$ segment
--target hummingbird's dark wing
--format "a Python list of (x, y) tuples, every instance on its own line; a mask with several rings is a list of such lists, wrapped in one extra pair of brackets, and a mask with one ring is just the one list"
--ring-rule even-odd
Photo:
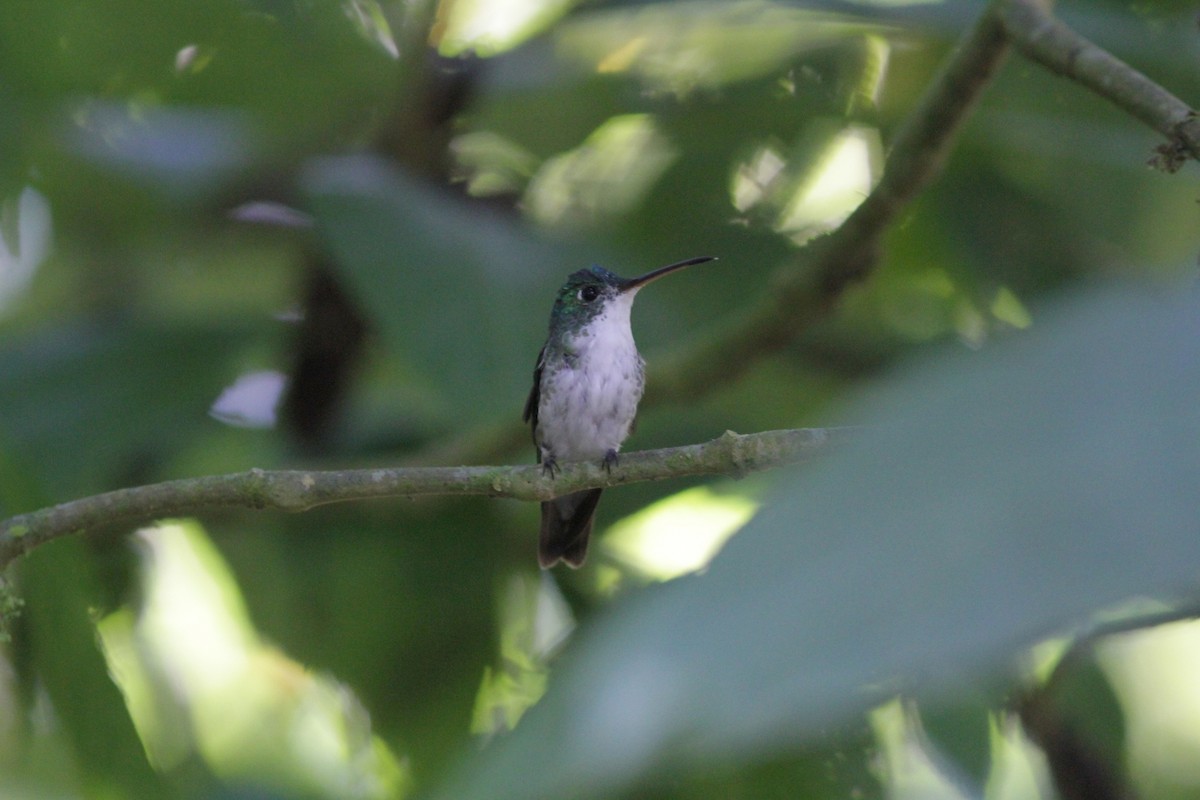
[(540, 386), (545, 357), (546, 348), (544, 345), (539, 354), (533, 376), (533, 383), (523, 411), (523, 421), (530, 423), (536, 445), (536, 433), (538, 418), (538, 407), (540, 399)]

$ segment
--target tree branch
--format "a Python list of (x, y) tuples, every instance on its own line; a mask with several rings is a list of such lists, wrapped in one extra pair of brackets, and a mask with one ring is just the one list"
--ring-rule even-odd
[(993, 7), (989, 6), (950, 57), (896, 135), (880, 182), (838, 229), (810, 243), (793, 261), (777, 271), (771, 290), (752, 307), (679, 354), (673, 360), (652, 371), (647, 384), (647, 402), (675, 401), (696, 396), (712, 386), (724, 385), (762, 357), (779, 350), (812, 325), (828, 316), (847, 285), (867, 277), (879, 263), (883, 236), (922, 191), (940, 174), (958, 132), (1008, 52), (1007, 38)]
[(1013, 45), (1032, 60), (1093, 90), (1167, 137), (1152, 163), (1172, 172), (1187, 158), (1200, 158), (1200, 119), (1187, 105), (1154, 82), (1066, 27), (1049, 13), (1046, 0), (993, 0), (942, 68), (893, 141), (882, 179), (870, 194), (836, 231), (814, 241), (779, 271), (770, 292), (755, 305), (651, 374), (646, 401), (676, 401), (702, 393), (710, 386), (724, 384), (766, 354), (778, 350), (828, 314), (849, 284), (869, 276), (879, 262), (884, 235), (915, 199), (940, 173), (961, 128)]
[(1037, 0), (999, 0), (994, 7), (1008, 37), (1024, 56), (1060, 75), (1076, 81), (1130, 114), (1167, 138), (1167, 142), (1156, 149), (1156, 155), (1150, 164), (1174, 173), (1189, 159), (1200, 159), (1200, 120), (1193, 109), (1155, 82), (1075, 32), (1049, 13), (1044, 3)]
[(729, 431), (708, 443), (624, 454), (609, 474), (597, 463), (564, 464), (556, 479), (544, 476), (539, 465), (360, 469), (335, 471), (263, 470), (176, 480), (117, 490), (57, 505), (0, 521), (0, 568), (47, 541), (115, 523), (132, 524), (160, 518), (235, 507), (298, 513), (325, 504), (389, 497), (437, 495), (479, 495), (538, 501), (585, 489), (696, 475), (726, 475), (735, 477), (805, 460), (846, 438), (852, 428), (779, 430), (743, 435)]
[[(881, 182), (836, 231), (814, 241), (776, 272), (770, 290), (756, 302), (711, 329), (665, 360), (652, 360), (644, 406), (688, 400), (733, 381), (760, 359), (778, 351), (830, 314), (844, 290), (855, 281), (868, 277), (880, 259), (883, 237), (920, 193), (939, 175), (961, 128), (1013, 45), (1032, 60), (1093, 90), (1167, 137), (1151, 163), (1172, 172), (1188, 158), (1200, 158), (1200, 120), (1187, 105), (1154, 82), (1066, 27), (1049, 13), (1050, 0), (993, 0), (952, 54), (895, 137)], [(438, 444), (417, 458), (424, 463), (467, 462), (500, 458), (525, 440), (525, 433), (508, 424), (478, 428)]]

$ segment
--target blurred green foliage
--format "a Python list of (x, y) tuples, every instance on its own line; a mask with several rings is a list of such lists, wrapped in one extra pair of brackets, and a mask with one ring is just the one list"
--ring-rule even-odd
[[(1166, 706), (1196, 723), (1200, 682), (1182, 677), (1194, 648), (1129, 639), (1060, 663), (1044, 655), (1095, 615), (1136, 613), (1136, 595), (1173, 609), (1193, 592), (1197, 546), (1197, 307), (1178, 301), (1200, 248), (1194, 166), (1170, 177), (1144, 166), (1157, 138), (1117, 108), (1016, 58), (989, 88), (940, 178), (891, 229), (881, 268), (788, 346), (684, 406), (645, 408), (631, 448), (691, 443), (734, 431), (852, 422), (867, 425), (856, 444), (818, 464), (742, 483), (716, 482), (692, 512), (726, 520), (764, 506), (700, 574), (676, 578), (625, 530), (578, 574), (536, 571), (534, 506), (485, 499), (400, 501), (327, 508), (294, 517), (223, 512), (129, 536), (125, 527), (43, 547), (8, 576), (25, 603), (0, 654), (0, 795), (19, 797), (726, 797), (1049, 797), (1064, 735), (1086, 729), (1084, 750), (1152, 798), (1200, 797), (1193, 737), (1161, 720)], [(0, 3), (0, 516), (153, 480), (264, 467), (340, 467), (428, 460), (531, 461), (519, 416), (555, 289), (565, 274), (595, 261), (629, 275), (693, 255), (721, 258), (639, 298), (634, 327), (650, 366), (770, 292), (773, 276), (806, 241), (836, 226), (879, 176), (890, 139), (982, 4), (971, 2), (518, 2), (514, 0), (132, 0)], [(1190, 3), (1060, 2), (1061, 17), (1184, 99), (1200, 94)], [(607, 492), (601, 529), (695, 483), (683, 481)], [(286, 374), (287, 396), (234, 394), (245, 428), (208, 412), (239, 376)], [(664, 508), (634, 525), (671, 529), (657, 538), (686, 548), (686, 514)], [(1058, 729), (1021, 730), (1017, 698), (1033, 694)]]

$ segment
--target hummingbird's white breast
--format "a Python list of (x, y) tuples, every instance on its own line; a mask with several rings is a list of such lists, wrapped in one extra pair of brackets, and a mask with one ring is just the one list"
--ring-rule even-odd
[(631, 329), (630, 314), (636, 290), (623, 293), (608, 301), (604, 310), (576, 333), (567, 337), (562, 352), (550, 354), (542, 372), (538, 413), (538, 440), (544, 456), (548, 453), (561, 462), (603, 458), (609, 450), (617, 451), (630, 432), (644, 387), (644, 363), (636, 348)]

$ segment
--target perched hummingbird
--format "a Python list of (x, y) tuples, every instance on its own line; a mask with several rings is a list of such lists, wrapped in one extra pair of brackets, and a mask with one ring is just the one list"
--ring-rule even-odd
[[(708, 261), (713, 257), (698, 257), (675, 263), (627, 280), (597, 265), (572, 273), (559, 291), (550, 318), (548, 338), (539, 355), (523, 417), (532, 427), (533, 437), (544, 472), (554, 476), (559, 462), (599, 459), (608, 471), (617, 462), (619, 448), (633, 429), (637, 407), (644, 390), (644, 362), (636, 348), (632, 335), (630, 315), (634, 298), (640, 288), (676, 270)], [(573, 568), (583, 565), (601, 488), (569, 494), (541, 504), (541, 525), (538, 554), (540, 566), (547, 569), (561, 560)]]

